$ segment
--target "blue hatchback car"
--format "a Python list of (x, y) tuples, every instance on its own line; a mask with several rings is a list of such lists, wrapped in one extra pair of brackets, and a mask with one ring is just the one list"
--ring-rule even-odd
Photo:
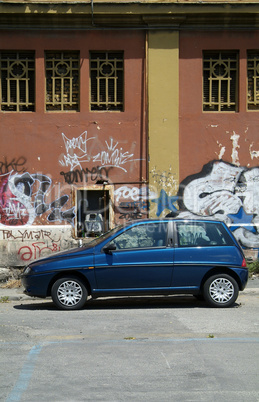
[(140, 220), (116, 228), (93, 240), (85, 246), (60, 253), (51, 256), (34, 262), (27, 266), (22, 275), (22, 281), (27, 295), (45, 298), (51, 296), (57, 307), (66, 310), (80, 309), (84, 306), (89, 296), (93, 298), (112, 296), (189, 294), (199, 297), (203, 297), (213, 307), (229, 307), (236, 301), (239, 291), (244, 290), (248, 279), (248, 271), (242, 250), (235, 238), (223, 222), (208, 220), (186, 220), (165, 218), (154, 220)]

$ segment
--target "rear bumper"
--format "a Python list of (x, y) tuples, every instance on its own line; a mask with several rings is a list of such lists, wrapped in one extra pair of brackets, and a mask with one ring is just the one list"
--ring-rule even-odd
[(248, 280), (249, 275), (248, 270), (247, 268), (242, 268), (244, 269), (239, 269), (238, 275), (240, 280), (240, 291), (242, 291), (246, 288)]

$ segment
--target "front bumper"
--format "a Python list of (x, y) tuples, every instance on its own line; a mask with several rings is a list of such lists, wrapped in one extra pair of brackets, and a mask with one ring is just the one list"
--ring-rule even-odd
[(42, 274), (26, 275), (22, 274), (21, 281), (24, 288), (24, 292), (27, 296), (44, 298), (48, 296), (49, 296), (48, 291), (49, 284), (51, 279), (50, 275)]

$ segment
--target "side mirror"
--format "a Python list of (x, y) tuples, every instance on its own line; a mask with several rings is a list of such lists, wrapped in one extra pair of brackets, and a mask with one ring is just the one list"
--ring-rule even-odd
[(111, 254), (113, 253), (111, 252), (116, 250), (116, 248), (115, 244), (109, 244), (109, 245), (104, 247), (103, 250), (106, 254)]

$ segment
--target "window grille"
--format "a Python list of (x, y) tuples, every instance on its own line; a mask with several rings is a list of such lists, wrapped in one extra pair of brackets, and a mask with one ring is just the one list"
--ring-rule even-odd
[(259, 51), (248, 51), (247, 56), (247, 82), (248, 80), (247, 89), (247, 98), (248, 110), (259, 110)]
[(238, 53), (234, 51), (229, 52), (204, 52), (203, 57), (203, 111), (216, 112), (237, 111), (238, 79)]
[(91, 111), (100, 111), (104, 110), (109, 111), (123, 111), (123, 100), (124, 70), (123, 52), (90, 52), (91, 97)]
[(35, 59), (34, 52), (16, 51), (4, 51), (0, 53), (0, 97), (1, 111), (21, 112), (34, 111), (35, 105)]
[(46, 52), (45, 55), (46, 81), (46, 111), (79, 111), (79, 80), (80, 68), (79, 52)]

